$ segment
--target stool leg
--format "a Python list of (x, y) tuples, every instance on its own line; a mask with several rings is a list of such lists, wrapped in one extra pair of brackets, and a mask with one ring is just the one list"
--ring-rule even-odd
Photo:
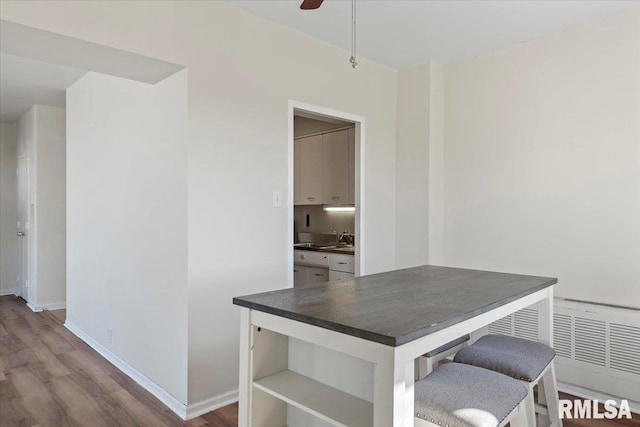
[(528, 396), (524, 401), (520, 403), (516, 412), (509, 421), (510, 427), (534, 427), (536, 426), (529, 423), (527, 409), (527, 404)]
[(559, 398), (555, 374), (554, 361), (552, 361), (549, 367), (543, 376), (542, 381), (544, 384), (544, 392), (548, 414), (551, 426), (558, 427), (562, 427), (562, 421), (559, 416)]
[[(539, 426), (550, 426), (551, 421), (548, 415), (545, 386), (543, 379), (544, 375), (538, 380), (537, 387), (538, 387), (537, 394), (537, 400), (538, 406), (545, 410), (539, 411), (536, 410), (536, 421)], [(547, 372), (550, 368), (546, 368)]]
[(536, 423), (535, 402), (533, 390), (534, 384), (527, 382), (526, 385), (528, 390), (528, 394), (525, 398), (523, 406), (523, 411), (525, 415), (526, 419), (527, 425), (531, 427), (536, 427)]

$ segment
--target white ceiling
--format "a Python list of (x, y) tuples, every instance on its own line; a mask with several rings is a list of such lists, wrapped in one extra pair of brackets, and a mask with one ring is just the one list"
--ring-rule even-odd
[[(357, 0), (358, 54), (364, 57), (397, 69), (433, 60), (444, 63), (452, 63), (504, 49), (510, 46), (571, 29), (635, 9), (640, 9), (640, 1), (584, 1), (580, 0), (562, 1), (479, 1)], [(235, 0), (227, 2), (254, 14), (295, 29), (350, 51), (350, 36), (351, 2), (346, 0), (325, 0), (319, 10), (303, 11), (299, 9), (299, 0)]]
[(65, 90), (73, 83), (88, 71), (92, 71), (138, 81), (154, 84), (181, 70), (183, 66), (117, 49), (3, 20), (0, 20), (0, 122), (14, 122), (33, 104), (65, 106)]
[(32, 105), (36, 104), (65, 107), (65, 89), (86, 73), (86, 71), (4, 53), (0, 53), (0, 122), (11, 123), (16, 122), (22, 114), (28, 110)]

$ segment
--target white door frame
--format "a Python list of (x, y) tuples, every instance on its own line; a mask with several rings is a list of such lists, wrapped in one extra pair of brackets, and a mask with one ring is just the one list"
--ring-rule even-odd
[(353, 114), (292, 100), (288, 101), (288, 181), (287, 202), (288, 232), (287, 246), (288, 264), (288, 285), (293, 288), (293, 254), (294, 232), (293, 228), (294, 220), (294, 112), (299, 111), (311, 113), (316, 115), (355, 123), (355, 168), (354, 177), (356, 182), (354, 199), (355, 203), (355, 246), (356, 250), (355, 263), (355, 276), (365, 275), (364, 261), (365, 247), (364, 231), (365, 227), (364, 217), (364, 182), (365, 158), (364, 154), (365, 142), (365, 120), (363, 116)]
[[(26, 154), (19, 157), (17, 163), (17, 170), (18, 168), (16, 183), (17, 190), (16, 194), (17, 198), (17, 208), (18, 212), (23, 212), (23, 216), (16, 218), (16, 232), (23, 232), (27, 235), (18, 238), (16, 251), (18, 251), (16, 277), (16, 285), (15, 294), (28, 302), (27, 283), (29, 279), (30, 265), (30, 239), (31, 225), (29, 221), (30, 198), (29, 167), (29, 156)], [(20, 168), (24, 167), (23, 178), (20, 177)], [(24, 180), (23, 184), (20, 180)], [(17, 225), (21, 222), (20, 226)]]

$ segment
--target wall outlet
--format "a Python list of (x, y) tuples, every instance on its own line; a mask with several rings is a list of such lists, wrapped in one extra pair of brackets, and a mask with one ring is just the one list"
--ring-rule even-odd
[(110, 344), (114, 343), (113, 342), (113, 333), (112, 328), (108, 328), (107, 331), (107, 342)]

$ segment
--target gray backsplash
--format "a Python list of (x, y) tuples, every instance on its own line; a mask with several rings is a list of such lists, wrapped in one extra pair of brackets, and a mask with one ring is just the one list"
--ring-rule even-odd
[[(321, 205), (296, 205), (294, 208), (294, 232), (328, 233), (332, 227), (339, 232), (347, 231), (354, 234), (355, 216), (355, 212), (326, 212)], [(306, 215), (309, 214), (309, 227), (306, 227)]]

